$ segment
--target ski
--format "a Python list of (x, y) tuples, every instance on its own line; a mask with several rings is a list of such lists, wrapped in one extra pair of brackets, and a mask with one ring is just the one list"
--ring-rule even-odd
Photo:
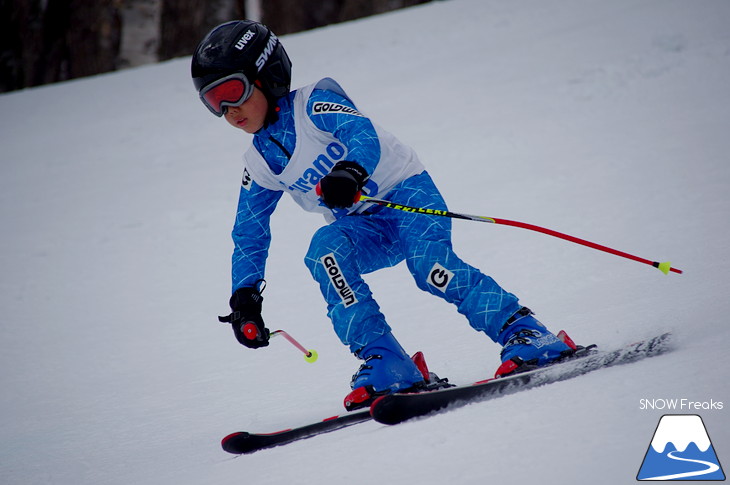
[(371, 416), (369, 410), (364, 410), (327, 418), (321, 421), (299, 427), (266, 434), (259, 434), (244, 432), (237, 432), (224, 437), (221, 444), (224, 451), (234, 454), (248, 454), (264, 449), (271, 448), (336, 430), (370, 420)]
[(548, 384), (569, 379), (603, 368), (636, 361), (645, 358), (661, 354), (670, 348), (670, 333), (666, 333), (640, 341), (612, 351), (597, 351), (547, 367), (499, 378), (489, 379), (472, 384), (416, 394), (391, 394), (378, 398), (371, 406), (371, 416), (380, 423), (392, 425), (414, 418), (443, 412), (473, 403), (487, 400)]
[(473, 403), (487, 400), (579, 376), (598, 369), (631, 362), (663, 353), (670, 348), (670, 332), (655, 337), (639, 341), (613, 351), (596, 351), (590, 345), (577, 353), (575, 357), (554, 365), (505, 377), (480, 381), (471, 385), (450, 387), (418, 393), (391, 394), (378, 398), (370, 408), (332, 417), (299, 427), (264, 434), (244, 432), (233, 433), (223, 438), (221, 445), (224, 451), (234, 454), (249, 454), (265, 449), (272, 448), (333, 431), (374, 419), (382, 424), (396, 424), (412, 418), (443, 412)]
[[(369, 409), (369, 403), (372, 399), (366, 390), (365, 395), (358, 395), (356, 399), (348, 402), (352, 392), (345, 400), (345, 407), (349, 411), (346, 415), (333, 416), (317, 422), (294, 428), (271, 433), (260, 434), (244, 432), (243, 431), (230, 434), (223, 439), (221, 443), (223, 450), (233, 454), (245, 454), (290, 443), (333, 431), (372, 419)], [(448, 383), (448, 379), (439, 378), (436, 374), (429, 372), (422, 352), (418, 352), (411, 357), (425, 378), (425, 383), (412, 392), (424, 392), (453, 386)], [(360, 407), (354, 407), (354, 403)]]

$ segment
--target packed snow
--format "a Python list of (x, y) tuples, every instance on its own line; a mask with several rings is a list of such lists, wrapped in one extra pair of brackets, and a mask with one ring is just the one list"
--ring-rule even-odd
[[(452, 228), (456, 252), (516, 294), (553, 330), (566, 329), (577, 342), (608, 348), (665, 331), (675, 332), (675, 350), (668, 354), (393, 427), (370, 422), (286, 446), (238, 457), (222, 452), (219, 439), (232, 431), (270, 432), (343, 413), (342, 400), (359, 363), (335, 337), (325, 313), (325, 305), (302, 260), (312, 233), (324, 223), (320, 215), (304, 213), (285, 196), (273, 218), (273, 241), (267, 271), (264, 317), (270, 329), (283, 329), (320, 355), (313, 365), (281, 337), (260, 351), (242, 348), (215, 316), (228, 313), (232, 227), (242, 168), (241, 156), (252, 138), (212, 116), (199, 101), (189, 76), (188, 58), (0, 96), (0, 299), (2, 314), (0, 346), (0, 484), (14, 484), (420, 483), (631, 484), (663, 414), (700, 414), (722, 464), (730, 463), (729, 379), (730, 241), (730, 2), (723, 0), (585, 0), (543, 1), (451, 0), (282, 37), (293, 62), (295, 88), (330, 75), (344, 85), (361, 110), (416, 149), (453, 210), (540, 225), (681, 268), (682, 276), (522, 229), (456, 220)], [(499, 364), (499, 346), (472, 330), (452, 306), (417, 289), (403, 264), (366, 277), (396, 335), (409, 352), (423, 350), (432, 370), (460, 385), (488, 377)], [(701, 405), (667, 410), (670, 398)]]

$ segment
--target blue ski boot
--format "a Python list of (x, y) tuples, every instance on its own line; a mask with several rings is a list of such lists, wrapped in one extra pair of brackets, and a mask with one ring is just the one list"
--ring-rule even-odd
[(495, 373), (495, 377), (502, 377), (514, 373), (527, 371), (550, 364), (575, 352), (576, 346), (565, 332), (561, 332), (556, 336), (534, 317), (530, 309), (523, 307), (510, 317), (500, 331), (497, 342), (503, 345), (501, 353), (502, 364)]
[(344, 404), (346, 409), (350, 411), (367, 406), (377, 397), (393, 392), (399, 392), (411, 390), (425, 384), (429, 377), (427, 369), (420, 353), (420, 359), (412, 360), (391, 333), (387, 333), (378, 338), (355, 353), (356, 357), (365, 361), (353, 377), (350, 385), (353, 391), (346, 396)]

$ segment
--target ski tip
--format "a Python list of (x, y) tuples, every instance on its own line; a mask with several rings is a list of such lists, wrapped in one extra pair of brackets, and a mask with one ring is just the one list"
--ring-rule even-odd
[(676, 338), (672, 332), (666, 332), (656, 337), (652, 343), (653, 346), (657, 348), (658, 353), (669, 350), (673, 350), (677, 344)]
[(251, 435), (247, 432), (236, 432), (228, 435), (224, 437), (221, 441), (221, 446), (224, 451), (234, 454), (242, 454), (246, 451), (242, 451), (237, 445), (237, 441), (244, 440)]
[(650, 357), (662, 354), (675, 349), (677, 344), (676, 340), (672, 332), (666, 332), (656, 336), (635, 342), (630, 346), (633, 346), (632, 353), (643, 356)]

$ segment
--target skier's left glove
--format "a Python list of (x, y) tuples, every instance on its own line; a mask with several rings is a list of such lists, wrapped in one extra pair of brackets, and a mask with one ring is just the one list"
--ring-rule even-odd
[(250, 348), (257, 348), (269, 346), (270, 331), (266, 328), (261, 315), (263, 297), (260, 295), (263, 288), (251, 287), (244, 287), (236, 290), (231, 297), (229, 302), (232, 312), (230, 315), (218, 317), (219, 321), (225, 323), (231, 323), (234, 334), (239, 343)]
[(351, 206), (359, 200), (361, 190), (370, 176), (363, 167), (357, 163), (352, 161), (339, 161), (332, 169), (316, 186), (316, 192), (321, 198), (326, 206), (332, 209), (337, 208), (347, 208)]

